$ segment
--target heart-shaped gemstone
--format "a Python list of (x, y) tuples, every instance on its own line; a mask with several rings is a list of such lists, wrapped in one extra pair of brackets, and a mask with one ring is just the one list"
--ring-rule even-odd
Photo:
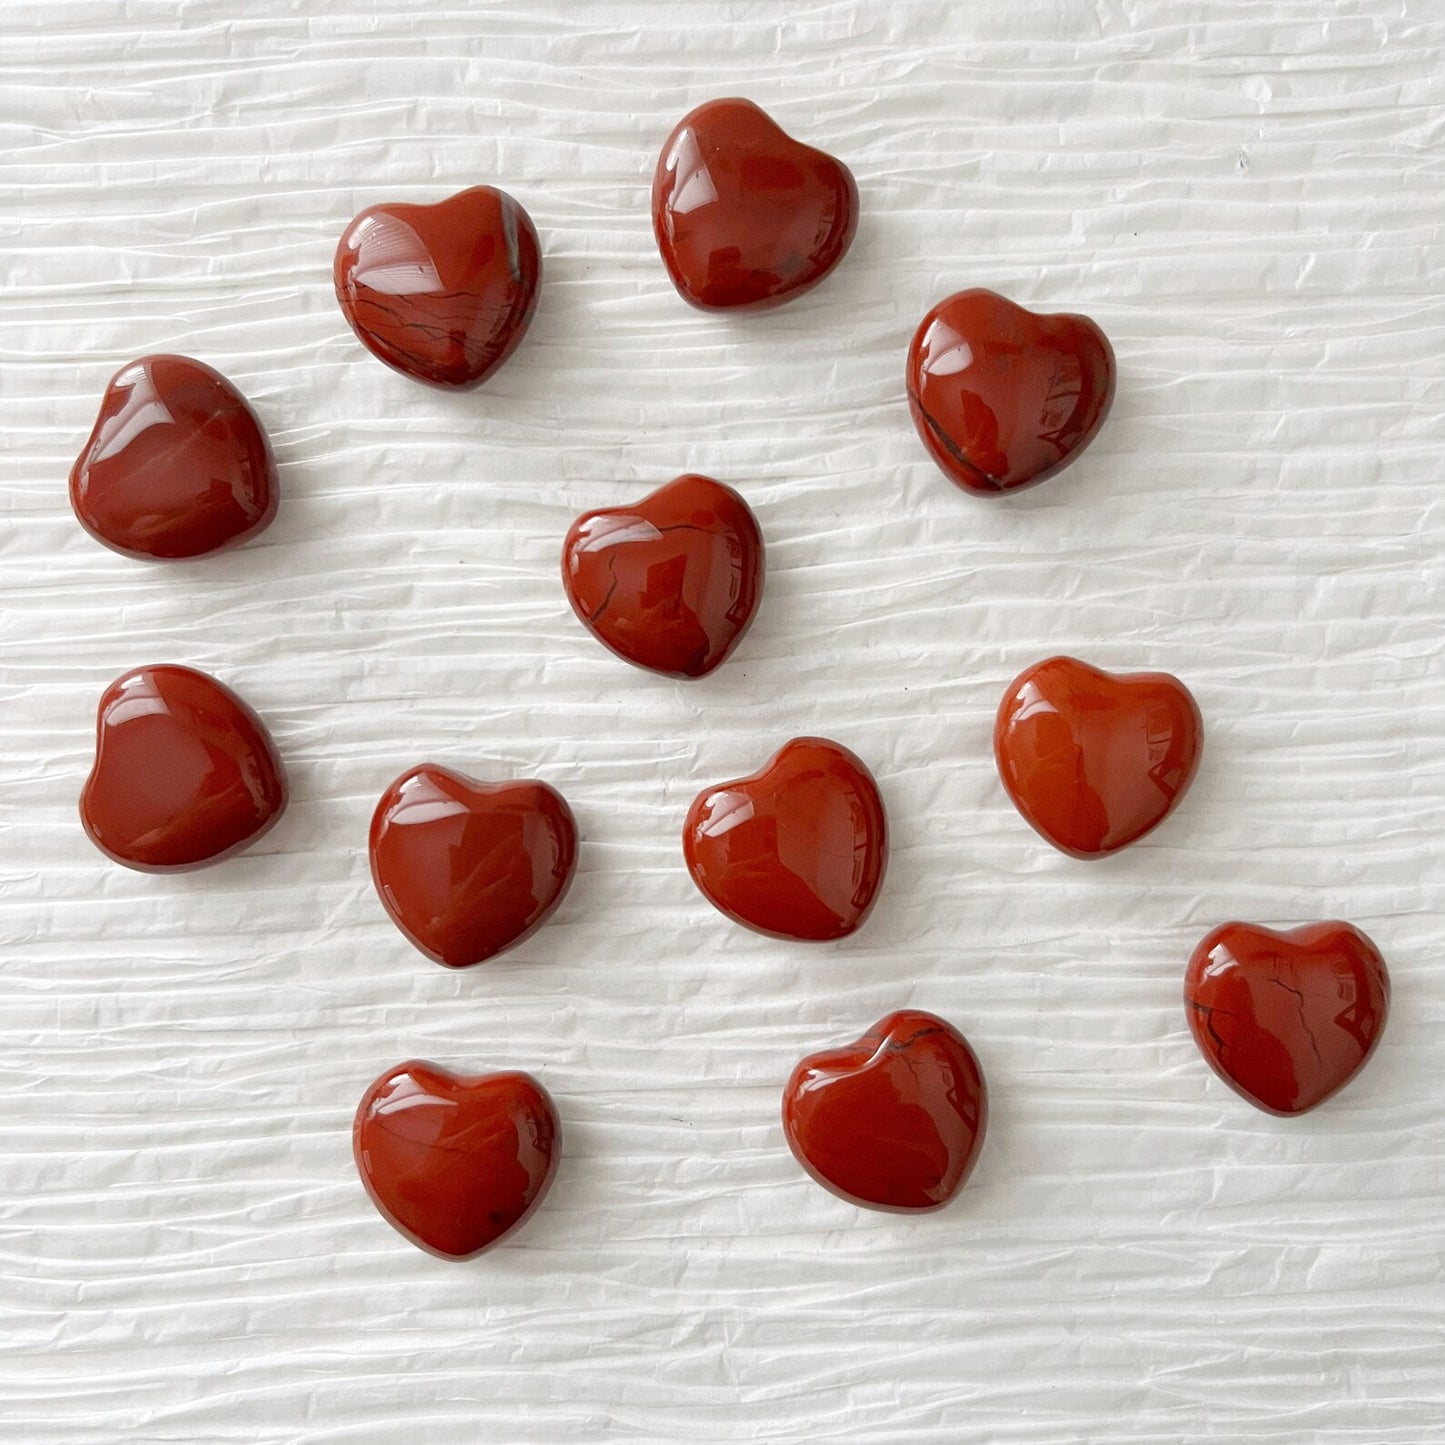
[(204, 364), (182, 356), (152, 354), (126, 365), (108, 383), (95, 425), (70, 474), (70, 499), (78, 521), (95, 539), (122, 555), (148, 560), (189, 558), (236, 546), (266, 529), (276, 514), (278, 495), (275, 463), (266, 435), (245, 398), (225, 377)]
[(733, 98), (710, 101), (687, 114), (672, 132), (661, 151), (652, 186), (652, 220), (661, 256), (676, 289), (686, 301), (704, 310), (762, 309), (779, 305), (818, 284), (833, 270), (848, 249), (857, 227), (858, 195), (851, 172), (835, 158), (791, 139), (767, 114), (750, 101)]
[(892, 1212), (927, 1212), (947, 1205), (968, 1179), (983, 1143), (987, 1121), (987, 1090), (978, 1060), (962, 1035), (942, 1018), (911, 1009), (884, 1017), (856, 1042), (808, 1056), (795, 1068), (783, 1095), (783, 1127), (789, 1146), (806, 1171), (828, 1190), (857, 1205)]
[(374, 812), (370, 833), (370, 867), (378, 894), (396, 925), (421, 952), (446, 967), (460, 968), (478, 964), (522, 942), (546, 921), (565, 897), (576, 867), (577, 835), (573, 815), (561, 795), (544, 783), (531, 780), (489, 784), (432, 764), (419, 765), (402, 775), (384, 792)]
[(561, 1152), (560, 1126), (551, 1097), (537, 1081), (522, 1071), (463, 1077), (429, 1062), (411, 1061), (390, 1069), (370, 1085), (357, 1108), (353, 1131), (353, 1151), (362, 1182), (381, 1215), (414, 1245), (443, 1258), (467, 1259), (491, 1247), (518, 1228), (540, 1205), (554, 1178)]
[(828, 740), (806, 737), (790, 740), (758, 773), (702, 790), (691, 806), (683, 829), (684, 855), (695, 884), (714, 906), (740, 924), (775, 937), (812, 941), (838, 939), (854, 932), (868, 916), (883, 880), (887, 858), (887, 828), (883, 803), (872, 775), (852, 752)]
[(763, 589), (764, 553), (760, 528), (746, 503), (734, 490), (704, 476), (683, 475), (632, 505), (590, 511), (577, 519), (567, 534), (563, 551), (563, 581), (570, 603), (581, 621), (611, 651), (635, 665), (673, 677), (699, 678), (714, 670), (728, 657), (750, 625)]
[(1115, 361), (1110, 343), (1098, 326), (1085, 316), (1066, 314), (1037, 315), (986, 289), (971, 289), (949, 296), (926, 315), (909, 347), (906, 382), (913, 421), (930, 455), (949, 478), (966, 491), (983, 496), (1016, 491), (1051, 477), (1077, 457), (1099, 431), (1111, 406), (1115, 388)]
[(383, 362), (406, 375), (444, 388), (467, 388), (481, 383), (504, 363), (522, 340), (535, 310), (541, 275), (541, 252), (537, 234), (526, 211), (509, 194), (480, 185), (432, 205), (384, 203), (365, 208), (347, 227), (334, 258), (334, 288), (344, 316), (364, 345)]
[(1215, 1072), (1240, 1095), (1268, 1113), (1289, 1117), (1309, 1111), (1339, 1091), (1360, 1071), (1379, 1043), (1387, 1019), (1390, 989), (1385, 962), (1370, 938), (1346, 922), (1322, 922), (1282, 932), (1247, 923), (1229, 922), (1213, 930), (1199, 944), (1189, 961), (1184, 988), (1186, 1012), (1196, 1043)]
[(204, 673), (185, 667), (158, 664), (124, 673), (104, 692), (98, 708), (96, 757), (80, 798), (80, 815), (87, 834), (100, 850), (119, 863), (147, 873), (183, 871), (225, 858), (256, 841), (274, 824), (286, 805), (287, 787), (283, 766), (263, 722), (235, 693)]
[(1164, 673), (1111, 674), (1068, 657), (1054, 657), (1024, 670), (1006, 690), (997, 715), (993, 740), (999, 774), (1013, 802), (1030, 825), (1058, 849), (1077, 858), (1096, 858), (1115, 852), (1149, 833), (1173, 810), (1195, 776), (1202, 747), (1202, 718), (1191, 694), (1179, 680)]

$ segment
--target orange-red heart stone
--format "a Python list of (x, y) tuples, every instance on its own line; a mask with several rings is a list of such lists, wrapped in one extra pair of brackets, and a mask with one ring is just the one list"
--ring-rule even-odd
[(982, 1146), (987, 1126), (987, 1090), (979, 1062), (965, 1038), (944, 1019), (911, 1009), (884, 1018), (854, 1043), (813, 1054), (798, 1064), (783, 1093), (783, 1127), (789, 1146), (806, 1171), (828, 1190), (857, 1205), (892, 1212), (928, 1212), (945, 1206), (966, 1183)]
[(138, 668), (119, 677), (103, 694), (98, 708), (96, 758), (79, 800), (84, 831), (104, 854), (123, 865), (146, 872), (184, 871), (223, 859), (255, 842), (277, 821), (288, 799), (283, 766), (263, 722), (235, 693), (204, 673), (186, 667), (160, 665)]
[(683, 829), (684, 854), (692, 877), (703, 895), (728, 917), (759, 932), (782, 938), (817, 941), (841, 938), (857, 930), (872, 909), (887, 867), (887, 828), (883, 803), (871, 774), (854, 754), (829, 740), (807, 737), (790, 740), (758, 773), (703, 790), (692, 804)]
[(432, 764), (422, 764), (402, 775), (384, 792), (374, 812), (370, 833), (371, 872), (378, 894), (397, 927), (423, 954), (446, 967), (459, 968), (481, 963), (518, 944), (535, 932), (559, 906), (571, 883), (578, 854), (574, 817), (562, 796), (543, 782), (523, 781), (489, 784)]
[(521, 342), (535, 309), (541, 275), (540, 242), (527, 213), (509, 194), (481, 185), (431, 205), (384, 203), (365, 208), (345, 230), (334, 259), (334, 286), (343, 314), (363, 344), (383, 362), (406, 375), (440, 387), (463, 388), (479, 385), (502, 365)]
[(1264, 1111), (1285, 1117), (1305, 1113), (1338, 1092), (1359, 1072), (1380, 1042), (1388, 1014), (1390, 987), (1385, 962), (1370, 938), (1346, 922), (1322, 922), (1282, 932), (1247, 923), (1229, 922), (1208, 933), (1192, 954), (1185, 978), (1186, 1012), (1195, 1040), (1208, 1063), (1232, 1089)]
[(1037, 315), (992, 292), (975, 288), (949, 296), (926, 315), (908, 349), (906, 383), (911, 415), (925, 447), (943, 472), (961, 488), (977, 495), (999, 495), (1039, 483), (1071, 463), (1094, 438), (1107, 416), (1115, 391), (1115, 360), (1108, 338), (1089, 317), (1067, 314)]
[(495, 1245), (522, 1225), (541, 1203), (554, 1178), (561, 1152), (560, 1124), (550, 1095), (534, 1078), (520, 1071), (463, 1077), (429, 1062), (410, 1061), (387, 1071), (368, 1088), (357, 1109), (353, 1131), (353, 1151), (362, 1182), (380, 1214), (415, 1246), (446, 1259), (467, 1259)]
[(780, 305), (817, 285), (834, 269), (849, 247), (857, 227), (858, 195), (851, 172), (835, 158), (792, 139), (761, 109), (748, 100), (729, 98), (707, 102), (684, 117), (666, 141), (656, 168), (652, 190), (652, 217), (659, 250), (672, 282), (685, 301), (704, 310), (762, 309)]
[(1196, 772), (1202, 748), (1202, 718), (1191, 694), (1179, 680), (1164, 673), (1111, 674), (1068, 657), (1054, 657), (1024, 670), (1006, 690), (997, 714), (993, 741), (999, 774), (1015, 806), (1034, 829), (1061, 851), (1079, 858), (1098, 858), (1117, 851), (1156, 828), (1180, 801)]
[(673, 677), (699, 678), (714, 670), (731, 654), (751, 623), (764, 585), (764, 550), (759, 526), (740, 494), (708, 477), (685, 474), (633, 504), (587, 512), (573, 524), (564, 542), (562, 568), (567, 597), (580, 620), (611, 651), (635, 665)]
[(274, 518), (278, 503), (276, 468), (267, 436), (245, 398), (224, 376), (201, 363), (182, 356), (152, 354), (126, 365), (108, 383), (94, 427), (69, 476), (70, 501), (78, 521), (97, 541), (123, 555), (146, 560), (190, 558), (236, 546), (263, 531)]

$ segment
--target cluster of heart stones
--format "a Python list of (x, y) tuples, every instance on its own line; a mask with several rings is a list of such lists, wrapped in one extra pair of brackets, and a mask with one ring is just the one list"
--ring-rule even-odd
[[(844, 257), (857, 226), (858, 192), (845, 165), (790, 138), (753, 103), (714, 100), (685, 116), (662, 147), (651, 194), (656, 243), (673, 286), (696, 308), (731, 311), (777, 307), (822, 282)], [(121, 676), (100, 698), (95, 762), (79, 801), (84, 830), (109, 859), (158, 874), (213, 864), (262, 838), (287, 805), (285, 769), (262, 720), (222, 682), (187, 667), (157, 664)], [(907, 351), (906, 395), (920, 439), (941, 470), (964, 491), (994, 497), (1040, 483), (1073, 462), (1103, 426), (1116, 385), (1113, 352), (1101, 329), (1083, 315), (1036, 315), (987, 290), (949, 295), (924, 317)], [(277, 512), (276, 466), (264, 430), (242, 395), (220, 374), (186, 357), (153, 355), (127, 365), (112, 379), (69, 484), (75, 514), (92, 537), (142, 560), (194, 557), (237, 546), (263, 531)], [(482, 782), (425, 762), (401, 774), (378, 800), (370, 829), (370, 871), (385, 911), (418, 951), (447, 968), (470, 968), (520, 944), (558, 908), (574, 876), (579, 836), (566, 800), (541, 780)], [(364, 346), (394, 370), (437, 387), (473, 388), (495, 372), (521, 343), (537, 303), (542, 249), (528, 213), (504, 192), (483, 185), (432, 205), (374, 204), (347, 226), (336, 252), (333, 283), (344, 316)], [(1050, 845), (1079, 860), (1105, 857), (1151, 833), (1183, 799), (1201, 759), (1203, 719), (1187, 687), (1167, 673), (1114, 674), (1057, 656), (1030, 666), (1004, 690), (993, 734), (998, 776), (1020, 814)], [(885, 879), (889, 830), (878, 786), (862, 760), (827, 738), (793, 738), (752, 775), (703, 789), (688, 811), (681, 838), (686, 866), (703, 896), (735, 923), (778, 939), (839, 940), (863, 926)], [(783, 1089), (784, 1137), (809, 1176), (854, 1205), (910, 1213), (944, 1207), (966, 1183), (985, 1139), (988, 1094), (978, 1058), (957, 1028), (930, 1013), (902, 1011), (880, 1020), (853, 1042), (803, 1058)], [(388, 1070), (366, 1090), (354, 1118), (354, 1153), (364, 1186), (382, 1215), (413, 1244), (447, 1258), (469, 1258), (509, 1235), (539, 1206), (558, 1168), (562, 1127), (542, 1084), (520, 1071), (467, 1076), (414, 1060)], [(565, 534), (561, 576), (572, 610), (601, 644), (629, 663), (676, 679), (702, 678), (723, 664), (746, 634), (764, 592), (764, 536), (740, 494), (707, 476), (684, 475), (632, 504), (586, 512)], [(1267, 1113), (1295, 1116), (1348, 1084), (1378, 1044), (1388, 1011), (1389, 979), (1378, 949), (1352, 925), (1327, 921), (1284, 932), (1232, 921), (1202, 939), (1185, 970), (1186, 1017), (1204, 1058), (1230, 1087)]]

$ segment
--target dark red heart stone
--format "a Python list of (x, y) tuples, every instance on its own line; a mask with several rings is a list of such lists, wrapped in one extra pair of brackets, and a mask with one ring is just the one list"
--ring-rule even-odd
[(288, 799), (283, 766), (263, 722), (236, 694), (206, 674), (178, 665), (140, 667), (119, 677), (103, 694), (98, 711), (96, 757), (79, 800), (84, 830), (101, 851), (123, 865), (146, 872), (184, 871), (223, 859), (255, 842), (277, 821)]
[(334, 286), (343, 314), (363, 344), (383, 362), (406, 375), (440, 387), (467, 388), (481, 383), (501, 366), (521, 342), (535, 310), (541, 275), (540, 241), (527, 213), (509, 194), (480, 185), (432, 205), (382, 203), (363, 210), (349, 225), (335, 253)]
[(403, 934), (433, 961), (455, 969), (481, 963), (524, 941), (554, 913), (570, 887), (577, 859), (577, 831), (572, 813), (560, 793), (538, 780), (486, 784), (434, 764), (422, 764), (401, 775), (383, 794), (372, 817), (369, 852), (373, 880), (384, 907)]
[(1338, 1092), (1359, 1072), (1380, 1042), (1388, 1014), (1390, 987), (1385, 962), (1370, 938), (1346, 922), (1322, 922), (1282, 932), (1247, 923), (1229, 922), (1208, 933), (1191, 955), (1185, 981), (1186, 1014), (1195, 1040), (1209, 1065), (1233, 1090), (1265, 1112), (1286, 1117), (1308, 1112)]
[(234, 547), (263, 531), (273, 520), (279, 503), (276, 470), (270, 445), (258, 419), (240, 392), (222, 375), (200, 362), (182, 356), (153, 354), (123, 367), (108, 383), (93, 430), (70, 473), (70, 500), (78, 521), (93, 538), (120, 554), (145, 560), (190, 558)]
[(684, 855), (695, 884), (713, 905), (733, 920), (759, 932), (781, 938), (815, 941), (838, 939), (857, 930), (871, 911), (884, 877), (887, 859), (887, 821), (876, 783), (863, 763), (847, 749), (824, 739), (807, 737), (790, 740), (758, 773), (703, 790), (692, 804), (683, 829)]
[(731, 98), (709, 101), (683, 117), (662, 148), (652, 184), (652, 220), (661, 256), (676, 289), (686, 301), (704, 310), (764, 309), (779, 305), (816, 286), (834, 269), (848, 249), (857, 228), (858, 194), (851, 172), (835, 158), (793, 140), (761, 109), (748, 100)]
[(410, 1061), (388, 1070), (368, 1088), (357, 1109), (353, 1131), (353, 1152), (364, 1187), (381, 1215), (415, 1246), (445, 1259), (468, 1259), (490, 1248), (521, 1226), (543, 1201), (555, 1175), (561, 1152), (560, 1124), (550, 1095), (533, 1077), (520, 1071), (462, 1077), (427, 1061)]
[(1076, 858), (1092, 859), (1114, 853), (1156, 828), (1180, 801), (1196, 773), (1202, 749), (1202, 718), (1191, 694), (1178, 679), (1164, 673), (1111, 674), (1068, 657), (1054, 657), (1026, 669), (1006, 690), (997, 714), (994, 737), (997, 766), (1007, 792), (1027, 822), (1058, 849)]
[(888, 1015), (852, 1044), (810, 1055), (796, 1067), (783, 1093), (783, 1127), (789, 1146), (805, 1170), (822, 1186), (855, 1205), (891, 1212), (928, 1212), (944, 1207), (964, 1185), (973, 1169), (985, 1137), (988, 1107), (985, 1081), (976, 1056), (964, 1037), (942, 1018), (911, 1009)]
[(912, 418), (927, 450), (946, 475), (965, 491), (985, 496), (1020, 490), (1051, 477), (1073, 461), (1094, 438), (1108, 414), (1115, 391), (1115, 359), (1107, 337), (1089, 317), (1067, 314), (1037, 315), (988, 290), (974, 289), (953, 294), (929, 311), (914, 336), (908, 352), (906, 384)]
[(762, 591), (765, 567), (762, 534), (752, 513), (738, 492), (704, 476), (684, 475), (633, 504), (591, 511), (578, 518), (567, 534), (563, 550), (563, 581), (572, 608), (594, 636), (619, 657), (641, 667), (677, 678), (701, 678), (718, 667), (732, 652), (751, 623)]

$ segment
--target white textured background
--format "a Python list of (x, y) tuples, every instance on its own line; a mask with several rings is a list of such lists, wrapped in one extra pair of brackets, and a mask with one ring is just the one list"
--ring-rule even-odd
[[(29, 1442), (1009, 1442), (1445, 1441), (1445, 961), (1441, 506), (1445, 357), (1445, 7), (1437, 0), (947, 0), (798, 0), (792, 4), (6, 0), (0, 14), (0, 1088), (0, 1439)], [(824, 288), (775, 314), (727, 321), (693, 313), (671, 292), (651, 242), (646, 187), (663, 136), (691, 105), (741, 92), (856, 170), (864, 215), (853, 253)], [(179, 880), (128, 874), (90, 849), (74, 817), (100, 691), (120, 670), (154, 660), (197, 664), (236, 686), (270, 721), (294, 780), (292, 809), (254, 854)], [(1099, 441), (1066, 476), (1003, 505), (961, 495), (926, 460), (905, 412), (903, 348), (930, 303), (969, 284), (1099, 319), (1120, 358), (1119, 401)], [(68, 513), (65, 478), (113, 369), (157, 349), (218, 365), (252, 397), (277, 446), (285, 499), (264, 540), (224, 559), (146, 567), (96, 547)], [(577, 886), (552, 925), (507, 959), (457, 977), (410, 952), (371, 894), (363, 846), (372, 801), (399, 770), (426, 757), (484, 776), (542, 775), (570, 797), (585, 835)], [(1016, 671), (1052, 651), (1184, 677), (1208, 719), (1205, 767), (1178, 816), (1141, 846), (1092, 867), (1050, 852), (1006, 803), (988, 752), (994, 704)], [(495, 181), (529, 208), (545, 243), (543, 302), (523, 349), (481, 392), (449, 398), (387, 372), (347, 332), (328, 282), (334, 240), (356, 209), (380, 199), (426, 200)], [(994, 1122), (975, 1180), (948, 1212), (912, 1222), (853, 1210), (810, 1184), (787, 1153), (775, 1115), (794, 1061), (906, 1004), (944, 1012), (971, 1036), (991, 1080)], [(690, 797), (804, 731), (834, 736), (875, 767), (895, 828), (891, 876), (869, 926), (839, 947), (784, 946), (732, 928), (691, 887), (677, 836)], [(548, 1205), (512, 1244), (461, 1267), (414, 1252), (371, 1211), (350, 1163), (350, 1113), (373, 1075), (414, 1054), (466, 1068), (530, 1067), (558, 1098), (568, 1150)], [(1366, 928), (1392, 964), (1396, 1009), (1378, 1058), (1340, 1100), (1296, 1122), (1258, 1115), (1215, 1080), (1193, 1049), (1178, 997), (1185, 957), (1207, 927), (1234, 915), (1280, 924), (1339, 915)], [(720, 674), (688, 687), (626, 669), (571, 619), (556, 575), (560, 539), (575, 512), (633, 497), (686, 469), (713, 473), (750, 498), (769, 542), (769, 589), (752, 635)]]

